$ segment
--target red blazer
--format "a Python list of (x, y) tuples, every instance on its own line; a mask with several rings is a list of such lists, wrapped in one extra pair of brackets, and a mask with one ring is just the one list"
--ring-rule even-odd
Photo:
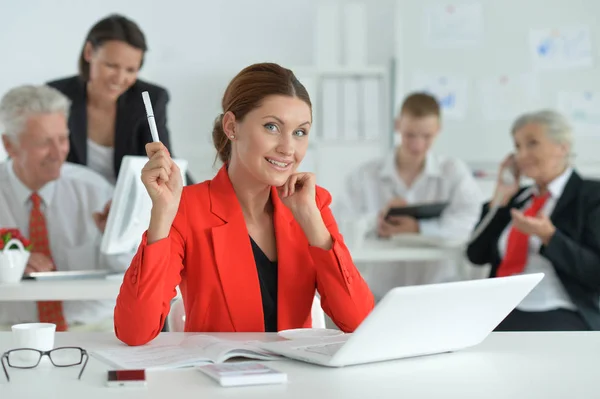
[[(114, 316), (116, 336), (128, 345), (141, 345), (150, 341), (159, 334), (170, 310), (170, 302), (176, 294), (175, 286), (180, 285), (186, 313), (185, 332), (264, 332), (264, 323), (260, 287), (251, 244), (242, 211), (224, 166), (212, 180), (184, 188), (178, 212), (168, 237), (148, 246), (145, 233), (136, 255), (126, 273), (117, 300)], [(331, 195), (324, 189), (317, 186), (316, 199), (324, 221), (333, 238), (333, 248), (328, 251), (309, 245), (303, 231), (288, 208), (280, 200), (274, 187), (271, 193), (274, 209), (274, 221), (278, 259), (278, 330), (311, 326), (311, 308), (316, 289), (320, 293), (322, 308), (343, 331), (352, 332), (374, 307), (374, 298), (355, 266), (330, 210)]]

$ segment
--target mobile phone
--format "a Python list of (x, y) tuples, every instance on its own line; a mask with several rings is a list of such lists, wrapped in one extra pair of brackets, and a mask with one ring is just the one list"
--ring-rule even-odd
[(141, 369), (142, 370), (109, 370), (107, 374), (107, 378), (106, 385), (110, 387), (142, 387), (146, 386), (146, 379), (145, 370)]
[(514, 158), (514, 153), (512, 156), (511, 154), (511, 159), (507, 167), (502, 172), (501, 178), (503, 183), (507, 185), (511, 185), (515, 183), (517, 179), (518, 172), (516, 162)]

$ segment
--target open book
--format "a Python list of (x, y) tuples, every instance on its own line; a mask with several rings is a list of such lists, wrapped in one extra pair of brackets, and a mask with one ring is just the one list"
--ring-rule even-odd
[(279, 356), (263, 350), (249, 342), (226, 340), (207, 335), (193, 335), (185, 337), (179, 344), (151, 344), (134, 347), (123, 347), (93, 351), (93, 356), (117, 369), (160, 369), (186, 367), (212, 363), (222, 363), (233, 358), (243, 358), (259, 360), (272, 360), (280, 357)]

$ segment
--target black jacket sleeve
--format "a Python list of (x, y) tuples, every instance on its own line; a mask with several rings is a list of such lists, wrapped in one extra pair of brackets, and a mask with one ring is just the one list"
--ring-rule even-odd
[(587, 194), (580, 196), (583, 200), (577, 205), (585, 209), (581, 212), (577, 212), (581, 217), (581, 230), (577, 241), (558, 228), (548, 244), (540, 248), (540, 253), (552, 263), (557, 271), (580, 284), (593, 290), (598, 290), (600, 286), (600, 185), (593, 184), (586, 187)]

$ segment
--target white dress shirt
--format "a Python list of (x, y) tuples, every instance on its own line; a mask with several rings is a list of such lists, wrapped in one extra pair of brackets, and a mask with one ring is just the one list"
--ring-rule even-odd
[(114, 185), (116, 183), (116, 179), (114, 171), (114, 148), (100, 145), (89, 139), (87, 141), (87, 161), (88, 159), (87, 165), (89, 168), (103, 176), (104, 178)]
[[(540, 237), (530, 235), (529, 240), (527, 262), (523, 274), (537, 273), (541, 272), (546, 274), (543, 279), (517, 307), (521, 311), (546, 311), (561, 308), (572, 310), (576, 310), (576, 306), (574, 305), (557, 275), (552, 263), (539, 253), (542, 244)], [(549, 197), (540, 211), (543, 215), (550, 216), (567, 183), (573, 172), (573, 168), (568, 168), (565, 172), (552, 181), (548, 186)], [(501, 258), (505, 256), (508, 240), (508, 236), (513, 223), (509, 223), (501, 235), (498, 243), (498, 247)], [(535, 185), (526, 190), (518, 197), (516, 201), (521, 201), (532, 195), (540, 193)], [(528, 208), (531, 204), (531, 199), (523, 205), (523, 210)]]
[[(124, 272), (130, 263), (134, 253), (107, 256), (99, 253), (101, 234), (92, 217), (93, 212), (102, 211), (107, 201), (111, 199), (113, 194), (113, 186), (98, 174), (86, 167), (80, 165), (65, 163), (62, 168), (60, 177), (41, 188), (38, 192), (42, 200), (42, 210), (45, 215), (51, 254), (57, 270), (83, 270), (106, 269), (118, 272)], [(0, 228), (18, 228), (24, 236), (29, 237), (29, 218), (32, 205), (30, 198), (32, 191), (24, 185), (14, 173), (11, 160), (0, 164)], [(86, 324), (99, 322), (112, 317), (115, 301), (66, 301), (62, 303), (67, 324), (79, 323)], [(0, 325), (38, 321), (36, 302), (0, 302)]]
[[(450, 239), (454, 241), (467, 240), (480, 215), (483, 199), (481, 191), (465, 163), (457, 159), (431, 154), (427, 156), (424, 169), (409, 188), (396, 172), (395, 151), (387, 155), (384, 159), (367, 163), (349, 176), (346, 185), (346, 193), (334, 210), (340, 226), (348, 226), (347, 222), (361, 218), (369, 218), (375, 224), (377, 214), (393, 197), (402, 197), (410, 204), (428, 202), (447, 201), (450, 203), (439, 218), (419, 221), (420, 233), (426, 236), (433, 236)], [(412, 262), (401, 261), (385, 264), (361, 265), (360, 269), (376, 298), (380, 299), (388, 291), (397, 286), (415, 285), (454, 281), (459, 279), (458, 265), (451, 261), (433, 261)]]

